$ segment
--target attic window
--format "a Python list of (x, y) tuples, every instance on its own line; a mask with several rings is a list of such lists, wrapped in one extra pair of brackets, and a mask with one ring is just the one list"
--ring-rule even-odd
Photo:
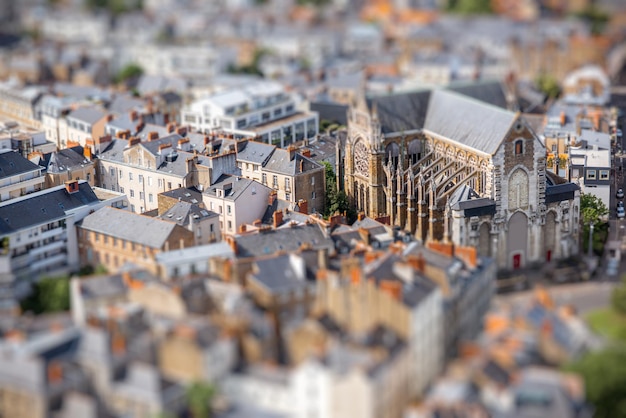
[(518, 132), (521, 132), (523, 128), (522, 122), (518, 121), (515, 126), (515, 130)]
[(42, 213), (47, 214), (47, 212), (46, 208), (41, 208)]
[(515, 155), (523, 155), (524, 151), (524, 143), (523, 139), (519, 139), (515, 141), (514, 145)]

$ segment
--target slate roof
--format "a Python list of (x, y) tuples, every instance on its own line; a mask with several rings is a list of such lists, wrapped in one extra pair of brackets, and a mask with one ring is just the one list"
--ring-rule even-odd
[(491, 155), (495, 154), (504, 138), (517, 118), (516, 114), (456, 93), (442, 90), (435, 90), (432, 94), (424, 125), (424, 129), (430, 132), (455, 141), (472, 149)]
[(275, 150), (271, 157), (271, 158), (263, 168), (266, 171), (292, 176), (322, 168), (322, 165), (298, 153), (295, 153), (294, 158), (290, 160), (290, 154), (289, 150), (280, 148)]
[(178, 188), (174, 189), (164, 192), (160, 193), (160, 195), (171, 198), (176, 199), (180, 201), (187, 202), (195, 204), (196, 203), (202, 202), (202, 193), (195, 188), (191, 187), (192, 188)]
[(80, 291), (84, 299), (101, 298), (105, 298), (125, 294), (128, 289), (121, 275), (113, 275), (111, 276), (98, 276), (80, 280)]
[(449, 202), (451, 209), (456, 210), (463, 210), (495, 205), (495, 201), (488, 198), (481, 198), (473, 189), (466, 185), (461, 185), (451, 196)]
[(20, 153), (9, 150), (0, 152), (0, 179), (6, 178), (22, 174), (40, 170), (41, 168), (36, 164), (23, 157)]
[[(161, 220), (156, 218), (152, 218), (127, 211), (106, 206), (84, 218), (81, 224), (82, 228), (87, 230), (101, 233), (139, 244), (154, 248), (162, 248), (169, 237), (178, 225), (174, 223)], [(136, 232), (141, 230), (141, 234)]]
[(157, 262), (166, 264), (173, 263), (182, 263), (195, 261), (199, 258), (208, 259), (212, 257), (217, 257), (234, 258), (234, 253), (228, 243), (222, 241), (222, 242), (173, 250), (165, 252), (161, 252), (156, 255)]
[(178, 202), (160, 216), (158, 217), (161, 219), (172, 222), (176, 222), (178, 225), (185, 226), (189, 224), (189, 218), (192, 217), (197, 220), (220, 216), (217, 213), (201, 208), (196, 204), (181, 201)]
[(263, 232), (235, 236), (237, 247), (237, 257), (256, 257), (264, 255), (274, 254), (279, 251), (299, 249), (305, 243), (310, 243), (313, 249), (328, 249), (331, 253), (334, 249), (334, 245), (331, 239), (326, 237), (320, 226), (316, 224), (306, 224), (308, 225), (291, 226)]
[(80, 107), (68, 114), (68, 118), (75, 119), (86, 123), (92, 125), (100, 120), (106, 116), (106, 113), (101, 109), (97, 107)]
[(98, 202), (99, 200), (92, 189), (87, 182), (81, 181), (77, 192), (70, 194), (65, 190), (65, 186), (59, 186), (47, 189), (5, 202), (4, 204), (0, 205), (0, 234), (6, 234), (26, 228), (55, 220), (66, 216), (66, 212), (83, 206)]
[(373, 96), (366, 99), (368, 108), (372, 110), (376, 109), (383, 134), (421, 129), (424, 125), (431, 94), (430, 90), (388, 95)]
[(143, 100), (127, 95), (118, 95), (113, 99), (109, 105), (109, 111), (115, 113), (120, 114), (127, 113), (133, 110), (142, 110), (145, 104), (144, 104)]
[(493, 80), (488, 81), (481, 81), (469, 83), (455, 83), (446, 87), (446, 89), (480, 101), (504, 109), (508, 108), (504, 87), (501, 82)]
[(223, 174), (213, 185), (204, 192), (205, 193), (212, 196), (217, 196), (217, 190), (222, 189), (230, 183), (232, 187), (228, 193), (223, 196), (226, 199), (235, 201), (241, 196), (246, 189), (252, 185), (259, 188), (265, 188), (267, 187), (253, 180), (227, 174)]
[(61, 173), (86, 164), (90, 164), (92, 163), (83, 156), (83, 148), (79, 146), (76, 147), (63, 149), (52, 153), (46, 154), (43, 161), (47, 169), (46, 173)]
[(279, 292), (277, 293), (289, 292), (306, 286), (307, 277), (305, 264), (303, 259), (294, 254), (287, 254), (274, 257), (257, 259), (254, 263), (253, 272), (251, 276), (270, 292)]
[(269, 158), (275, 150), (277, 148), (273, 145), (267, 144), (261, 142), (253, 141), (248, 141), (243, 149), (237, 152), (237, 161), (251, 162), (250, 163), (263, 165)]

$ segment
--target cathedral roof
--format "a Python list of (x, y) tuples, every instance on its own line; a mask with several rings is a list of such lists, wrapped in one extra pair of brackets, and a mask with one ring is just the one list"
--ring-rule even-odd
[(489, 80), (476, 82), (467, 83), (465, 82), (452, 84), (446, 87), (446, 90), (452, 91), (501, 108), (507, 109), (508, 105), (506, 95), (503, 84), (499, 81)]
[(477, 151), (492, 155), (496, 152), (517, 117), (514, 113), (453, 92), (442, 90), (436, 90), (431, 93), (430, 101), (424, 125), (424, 129), (432, 133), (455, 141)]
[(424, 125), (427, 109), (431, 92), (430, 90), (412, 92), (388, 95), (373, 96), (367, 98), (367, 104), (369, 109), (376, 109), (383, 134), (415, 130), (421, 129)]

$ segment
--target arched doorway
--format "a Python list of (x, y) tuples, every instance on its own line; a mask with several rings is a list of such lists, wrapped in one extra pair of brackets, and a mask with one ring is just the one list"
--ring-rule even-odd
[(528, 217), (522, 212), (516, 212), (510, 219), (508, 223), (507, 248), (508, 262), (508, 266), (513, 269), (518, 269), (524, 267), (527, 258), (528, 238)]

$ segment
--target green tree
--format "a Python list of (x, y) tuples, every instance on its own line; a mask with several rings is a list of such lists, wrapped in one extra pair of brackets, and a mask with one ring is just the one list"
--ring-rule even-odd
[(601, 9), (596, 5), (590, 4), (582, 11), (575, 15), (587, 22), (590, 26), (591, 33), (594, 35), (599, 35), (603, 33), (607, 23), (611, 19), (608, 13)]
[(624, 345), (610, 347), (604, 350), (588, 354), (578, 362), (568, 367), (568, 369), (581, 375), (585, 382), (587, 400), (593, 404), (595, 408), (594, 418), (626, 418), (626, 349)]
[(194, 418), (206, 418), (211, 416), (211, 404), (216, 392), (214, 386), (203, 382), (195, 382), (187, 388), (186, 395), (187, 405), (189, 410)]
[(491, 6), (491, 0), (450, 0), (448, 3), (448, 11), (455, 13), (464, 14), (490, 14), (494, 12)]
[(597, 196), (587, 193), (582, 193), (580, 200), (580, 217), (582, 224), (582, 243), (584, 252), (588, 252), (588, 247), (590, 228), (590, 224), (594, 223), (594, 231), (592, 240), (593, 250), (597, 255), (601, 255), (603, 251), (605, 241), (608, 236), (608, 224), (604, 221), (604, 217), (609, 214), (609, 209)]
[(588, 224), (593, 223), (597, 225), (603, 222), (603, 218), (609, 214), (609, 210), (608, 208), (601, 199), (594, 195), (589, 193), (582, 193), (580, 199), (580, 213), (583, 224)]
[(549, 98), (553, 99), (558, 97), (561, 93), (561, 88), (556, 78), (550, 75), (546, 74), (541, 74), (535, 79), (535, 84), (538, 89)]
[(23, 311), (30, 311), (36, 314), (65, 311), (70, 310), (70, 280), (68, 276), (53, 277), (43, 278), (34, 285), (32, 294), (21, 302), (21, 307)]
[(131, 63), (122, 68), (117, 74), (114, 78), (114, 82), (117, 83), (125, 82), (130, 80), (139, 78), (145, 72), (138, 64)]

